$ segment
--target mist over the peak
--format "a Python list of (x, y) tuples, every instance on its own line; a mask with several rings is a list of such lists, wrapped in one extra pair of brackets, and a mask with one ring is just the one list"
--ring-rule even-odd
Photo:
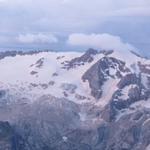
[[(150, 47), (149, 37), (150, 33), (149, 24), (150, 26), (150, 2), (147, 0), (128, 0), (124, 1), (114, 0), (92, 0), (94, 1), (86, 0), (46, 0), (42, 1), (38, 0), (28, 0), (24, 1), (20, 0), (0, 0), (0, 50), (10, 50), (14, 49), (19, 50), (46, 49), (52, 49), (61, 51), (80, 50), (74, 45), (70, 45), (66, 44), (66, 40), (75, 33), (82, 33), (91, 37), (89, 38), (99, 39), (99, 35), (105, 33), (109, 35), (114, 35), (121, 38), (124, 44), (122, 45), (120, 42), (120, 46), (131, 47), (127, 43), (133, 45), (138, 48), (143, 55), (150, 55), (149, 47)], [(119, 47), (117, 43), (115, 46), (116, 41), (113, 41), (113, 48)], [(101, 43), (102, 47), (111, 48), (109, 45), (106, 47), (106, 45)], [(118, 37), (118, 43), (120, 40)], [(96, 44), (98, 47), (100, 46)]]
[(67, 43), (71, 45), (77, 46), (81, 46), (92, 47), (97, 49), (112, 50), (118, 50), (123, 51), (129, 50), (133, 50), (137, 49), (135, 48), (131, 45), (122, 41), (120, 37), (111, 35), (106, 33), (102, 34), (90, 34), (74, 33), (76, 34), (71, 34), (68, 39)]

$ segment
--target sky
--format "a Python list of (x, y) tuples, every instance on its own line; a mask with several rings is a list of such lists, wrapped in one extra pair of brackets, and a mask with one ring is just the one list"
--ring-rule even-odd
[(150, 0), (123, 0), (125, 1), (117, 0), (0, 0), (0, 50), (31, 50), (40, 49), (60, 50), (58, 51), (64, 50), (68, 51), (71, 50), (75, 50), (77, 51), (84, 50), (89, 47), (100, 49), (135, 49), (144, 55), (150, 55)]

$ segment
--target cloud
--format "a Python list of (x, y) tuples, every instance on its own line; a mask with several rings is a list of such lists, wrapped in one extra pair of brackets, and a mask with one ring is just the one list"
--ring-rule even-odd
[(71, 34), (68, 39), (67, 43), (70, 45), (77, 46), (84, 46), (88, 47), (97, 48), (108, 50), (114, 49), (115, 50), (134, 50), (135, 48), (131, 45), (122, 41), (120, 37), (111, 35), (109, 34), (103, 33), (105, 34), (87, 34), (77, 33), (73, 33), (75, 34)]
[(123, 9), (119, 9), (115, 11), (114, 11), (112, 15), (115, 16), (150, 16), (150, 7), (137, 7), (133, 8), (129, 8)]
[[(1, 38), (0, 39), (0, 43), (4, 45), (8, 45), (15, 46), (19, 44), (24, 48), (25, 43), (31, 43), (33, 42), (42, 49), (44, 45), (40, 43), (46, 43), (41, 39), (47, 39), (47, 35), (43, 38), (35, 37), (35, 34), (29, 36), (29, 33), (51, 33), (58, 36), (60, 40), (56, 40), (56, 36), (53, 41), (58, 41), (58, 46), (58, 47), (66, 49), (64, 41), (67, 36), (72, 33), (103, 33), (101, 32), (108, 33), (118, 35), (131, 43), (137, 43), (137, 41), (147, 41), (150, 34), (150, 28), (149, 30), (150, 22), (150, 0), (123, 0), (125, 1), (117, 0), (42, 0), (0, 0), (0, 16), (1, 20), (0, 25), (0, 36), (6, 36)], [(24, 33), (23, 35), (17, 36), (20, 33)], [(49, 44), (50, 49), (53, 44)], [(43, 40), (46, 41), (51, 41), (51, 40)], [(39, 41), (39, 46), (37, 43)], [(148, 44), (150, 43), (148, 40)]]
[(54, 35), (50, 34), (44, 34), (40, 33), (36, 34), (32, 34), (28, 33), (29, 34), (21, 34), (17, 37), (17, 41), (21, 43), (28, 44), (34, 44), (35, 43), (42, 44), (57, 43), (58, 41), (58, 40)]

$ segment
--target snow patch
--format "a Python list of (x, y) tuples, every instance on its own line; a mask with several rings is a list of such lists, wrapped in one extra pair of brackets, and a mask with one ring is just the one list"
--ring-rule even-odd
[(109, 78), (111, 79), (108, 79), (105, 83), (102, 88), (103, 94), (102, 92), (102, 97), (101, 98), (97, 104), (98, 105), (103, 106), (104, 107), (107, 103), (108, 105), (108, 103), (111, 99), (114, 92), (115, 91), (117, 90), (117, 85), (119, 80), (117, 79)]

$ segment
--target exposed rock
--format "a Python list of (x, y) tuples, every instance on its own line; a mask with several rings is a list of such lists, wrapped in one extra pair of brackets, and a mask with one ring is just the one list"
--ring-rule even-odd
[(57, 74), (56, 72), (51, 75), (54, 77), (58, 76), (58, 72)]
[[(104, 57), (101, 59), (96, 63), (88, 70), (86, 71), (82, 77), (83, 81), (84, 81), (88, 80), (90, 88), (91, 88), (91, 92), (92, 96), (93, 96), (97, 99), (99, 99), (101, 97), (102, 93), (102, 87), (105, 82), (106, 81), (110, 78), (120, 78), (122, 77), (122, 73), (129, 72), (129, 69), (125, 67), (125, 63), (121, 61), (111, 57)], [(112, 75), (110, 69), (114, 69), (115, 71)], [(121, 85), (123, 84), (121, 83), (120, 83)]]
[(137, 84), (138, 85), (142, 82), (139, 80), (142, 80), (138, 77), (137, 76), (136, 74), (130, 74), (132, 73), (126, 75), (122, 78), (121, 79), (119, 83), (118, 82), (118, 87), (119, 89), (123, 89), (124, 87), (132, 84)]
[[(143, 109), (141, 112), (136, 112), (128, 115), (125, 115), (118, 120), (117, 122), (113, 122), (110, 127), (110, 138), (106, 150), (127, 150), (145, 150), (145, 149), (150, 142), (149, 137), (150, 137), (150, 133), (148, 129), (149, 127), (150, 129), (148, 118), (149, 118), (147, 114), (146, 114)], [(135, 116), (140, 114), (141, 117), (137, 117), (139, 118), (135, 120)], [(144, 132), (147, 130), (149, 132)], [(147, 121), (147, 124), (145, 124), (146, 123)], [(144, 127), (144, 123), (145, 125)]]
[(147, 77), (148, 81), (148, 84), (147, 82), (149, 89), (150, 87), (150, 77)]
[(84, 81), (88, 80), (90, 88), (91, 88), (91, 92), (92, 96), (93, 96), (97, 99), (99, 99), (101, 97), (102, 93), (101, 88), (103, 84), (104, 81), (106, 80), (102, 72), (101, 71), (100, 64), (99, 62), (95, 64), (82, 76), (83, 81)]
[(35, 88), (36, 87), (38, 87), (38, 84), (34, 83), (30, 83), (31, 86)]
[(130, 89), (128, 95), (131, 100), (136, 101), (140, 99), (141, 93), (141, 89), (140, 88), (136, 86), (136, 87)]
[(109, 131), (110, 133), (109, 129), (110, 130), (108, 125), (104, 124), (103, 126), (103, 124), (97, 129), (98, 133), (98, 138), (96, 146), (97, 149), (104, 149), (102, 150), (106, 149), (108, 138), (109, 140), (109, 133), (110, 135)]
[(122, 97), (123, 93), (122, 94), (122, 89), (120, 89), (115, 92), (114, 93), (110, 102), (105, 108), (102, 114), (105, 119), (105, 120), (110, 121), (115, 120), (118, 114), (118, 112), (119, 112), (128, 108), (134, 103), (141, 100), (147, 100), (149, 98), (149, 94), (145, 91), (143, 92), (141, 91), (145, 89), (141, 89), (141, 87), (137, 85), (135, 86), (131, 86), (131, 88), (129, 88), (129, 91), (126, 91), (128, 95), (128, 97)]
[(44, 58), (40, 58), (40, 59), (36, 61), (36, 63), (31, 65), (30, 67), (36, 66), (34, 67), (38, 68), (41, 68), (43, 66), (44, 62)]
[(21, 137), (18, 137), (13, 128), (9, 123), (9, 122), (0, 121), (0, 150), (20, 150), (21, 147), (19, 145), (21, 144), (18, 142), (21, 142), (21, 139), (18, 139)]
[(85, 100), (86, 98), (87, 97), (77, 94), (76, 93), (75, 98), (76, 98), (80, 100)]
[(65, 57), (66, 56), (59, 56), (55, 59), (59, 60)]
[(44, 96), (37, 101), (27, 106), (20, 108), (19, 112), (16, 116), (15, 122), (13, 122), (13, 126), (11, 128), (8, 122), (0, 122), (0, 142), (1, 150), (6, 150), (7, 147), (10, 150), (52, 150), (90, 150), (100, 150), (98, 149), (107, 150), (120, 150), (124, 149), (135, 150), (144, 150), (150, 143), (150, 123), (149, 119), (150, 115), (150, 110), (142, 109), (128, 114), (124, 113), (121, 117), (110, 122), (106, 120), (104, 121), (99, 121), (95, 127), (94, 119), (99, 119), (101, 112), (98, 107), (93, 107), (90, 105), (83, 106), (85, 107), (87, 112), (88, 118), (85, 118), (85, 122), (81, 120), (79, 114), (80, 110), (80, 106), (66, 99), (60, 99), (50, 96)]
[(150, 75), (150, 64), (143, 64), (140, 62), (138, 62), (138, 65), (142, 73), (145, 73)]
[(36, 71), (31, 71), (30, 73), (31, 75), (35, 75), (39, 73)]
[[(149, 131), (150, 127), (150, 123), (149, 119), (150, 115), (150, 110), (142, 109), (129, 114), (124, 114), (118, 119), (111, 122), (104, 121), (100, 122), (98, 126), (91, 126), (90, 128), (82, 127), (80, 118), (78, 114), (80, 108), (75, 104), (64, 99), (57, 99), (53, 97), (43, 97), (42, 100), (36, 102), (30, 107), (23, 107), (22, 112), (14, 126), (16, 131), (14, 135), (12, 134), (3, 134), (3, 136), (10, 137), (7, 135), (13, 135), (15, 138), (12, 143), (9, 141), (10, 144), (14, 144), (14, 140), (20, 149), (14, 149), (17, 150), (30, 150), (34, 149), (39, 150), (51, 149), (60, 150), (96, 150), (102, 149), (103, 150), (120, 150), (124, 149), (135, 150), (144, 150), (150, 143), (150, 133)], [(93, 108), (91, 113), (89, 109), (89, 114), (97, 111), (97, 108)], [(2, 132), (6, 133), (10, 130), (7, 129), (5, 132), (5, 128), (3, 128)], [(1, 133), (0, 135), (0, 142), (1, 140)], [(11, 128), (10, 133), (13, 131)], [(9, 139), (8, 137), (4, 140)], [(7, 125), (4, 126), (8, 127)], [(1, 129), (1, 123), (0, 126)]]
[(5, 107), (9, 102), (9, 99), (7, 94), (9, 90), (5, 89), (1, 90), (0, 91), (0, 108), (3, 107), (1, 108)]
[(67, 92), (64, 91), (63, 93), (65, 97), (69, 97), (68, 96)]
[[(46, 96), (42, 97), (37, 101), (30, 106), (27, 107), (23, 107), (21, 110), (22, 113), (19, 115), (15, 125), (14, 125), (18, 135), (20, 135), (24, 141), (24, 146), (23, 150), (29, 150), (34, 149), (38, 150), (53, 149), (60, 149), (64, 146), (64, 142), (63, 138), (64, 136), (69, 137), (76, 129), (80, 123), (78, 114), (76, 113), (79, 111), (77, 105), (71, 102), (64, 99), (58, 99), (54, 97)], [(71, 148), (69, 144), (67, 149)], [(70, 138), (68, 138), (68, 139), (71, 144)]]
[(9, 124), (7, 123), (9, 122), (0, 122), (0, 149), (3, 150), (11, 150), (12, 144), (11, 142), (12, 134), (11, 128)]
[(5, 90), (0, 90), (0, 98), (4, 97), (5, 96), (6, 92)]
[(48, 84), (51, 86), (52, 86), (56, 83), (54, 81), (50, 81)]
[(99, 53), (97, 52), (99, 51), (92, 49), (88, 49), (90, 50), (87, 50), (85, 54), (84, 54), (80, 57), (75, 58), (70, 61), (65, 63), (63, 68), (65, 69), (69, 69), (74, 68), (77, 66), (84, 65), (84, 63), (91, 63), (93, 60), (93, 56)]
[(106, 56), (107, 56), (113, 53), (115, 51), (111, 50), (102, 50), (98, 53), (101, 53), (105, 55)]
[(75, 93), (75, 91), (77, 88), (77, 86), (73, 84), (65, 83), (64, 82), (61, 86), (62, 89), (71, 94)]
[(43, 89), (47, 89), (48, 88), (48, 84), (44, 83), (40, 84), (40, 85)]
[(5, 58), (6, 57), (14, 57), (18, 55), (20, 56), (27, 55), (32, 55), (45, 52), (49, 52), (49, 50), (43, 50), (41, 51), (26, 51), (28, 52), (24, 51), (8, 51), (0, 52), (0, 60)]

